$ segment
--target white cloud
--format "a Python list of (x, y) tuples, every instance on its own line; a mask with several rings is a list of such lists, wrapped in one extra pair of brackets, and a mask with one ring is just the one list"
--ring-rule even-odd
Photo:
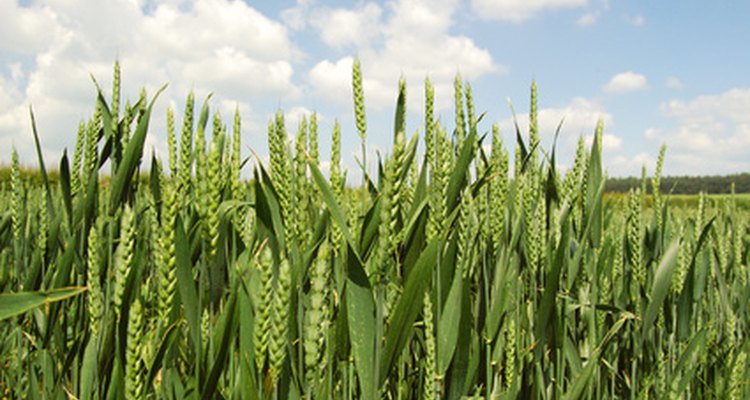
[[(592, 134), (596, 126), (597, 122), (601, 119), (604, 124), (605, 128), (609, 128), (614, 123), (612, 115), (599, 103), (593, 100), (580, 97), (575, 97), (569, 103), (561, 107), (551, 108), (541, 107), (538, 111), (538, 120), (540, 135), (543, 137), (552, 138), (558, 125), (563, 121), (561, 135), (573, 137), (572, 142), (575, 144), (579, 135), (585, 135)], [(516, 115), (520, 126), (524, 129), (529, 125), (529, 114), (525, 113)], [(500, 124), (501, 129), (506, 130), (514, 129), (512, 119), (507, 119)]]
[[(384, 14), (381, 19), (374, 19), (368, 23), (377, 22), (377, 26), (372, 26), (367, 30), (381, 33), (363, 38), (341, 39), (332, 39), (336, 34), (327, 40), (332, 45), (352, 44), (362, 63), (366, 104), (377, 109), (392, 105), (396, 97), (396, 84), (401, 76), (411, 85), (420, 85), (428, 75), (435, 88), (438, 109), (449, 106), (454, 75), (460, 72), (464, 79), (471, 80), (492, 72), (502, 71), (503, 67), (496, 65), (488, 51), (478, 47), (471, 38), (450, 34), (449, 29), (453, 23), (453, 15), (460, 4), (457, 0), (442, 0), (438, 4), (425, 0), (411, 1), (401, 0), (389, 4), (389, 12)], [(310, 70), (309, 79), (316, 93), (332, 101), (349, 103), (351, 98), (351, 66), (352, 58), (347, 56), (336, 61), (322, 60)], [(334, 22), (343, 16), (349, 17), (349, 22), (340, 22), (339, 25), (348, 26), (359, 23), (363, 13), (380, 14), (368, 9), (369, 5), (365, 5), (353, 11), (347, 9), (323, 10), (318, 13), (316, 24), (325, 38)], [(418, 95), (407, 97), (411, 109), (420, 109), (423, 102), (419, 91)]]
[(3, 146), (2, 155), (0, 155), (0, 160), (10, 161), (10, 146), (16, 148), (19, 153), (24, 155), (31, 150), (31, 146), (24, 146), (26, 141), (21, 133), (27, 129), (29, 119), (28, 116), (28, 110), (25, 105), (21, 105), (23, 101), (23, 94), (16, 87), (13, 83), (6, 80), (0, 75), (0, 109), (5, 111), (0, 113), (0, 132), (5, 133), (0, 136)]
[(17, 1), (1, 1), (0, 6), (0, 48), (7, 50), (24, 54), (33, 54), (43, 49), (65, 32), (60, 29), (57, 17), (53, 11), (46, 7), (35, 8), (19, 6)]
[(657, 140), (662, 134), (662, 130), (658, 128), (650, 127), (646, 129), (645, 128), (644, 135), (645, 137), (650, 140)]
[(344, 57), (334, 63), (328, 60), (324, 60), (315, 65), (308, 74), (309, 78), (319, 93), (324, 94), (330, 99), (337, 100), (346, 104), (351, 103), (351, 78), (353, 58), (349, 57)]
[(356, 9), (346, 9), (320, 10), (314, 14), (311, 22), (321, 33), (321, 37), (324, 42), (331, 47), (340, 48), (349, 45), (354, 45), (358, 47), (367, 46), (371, 40), (373, 40), (383, 33), (379, 28), (382, 10), (376, 3), (366, 3)]
[(645, 17), (641, 15), (635, 15), (637, 16), (630, 17), (627, 19), (629, 23), (633, 25), (639, 27), (645, 25)]
[(6, 80), (0, 75), (0, 110), (4, 109), (8, 109), (17, 104), (22, 100), (22, 95), (17, 88), (13, 83)]
[(590, 26), (596, 23), (600, 17), (600, 13), (598, 12), (590, 12), (581, 16), (576, 22), (579, 26)]
[(309, 11), (314, 0), (297, 0), (296, 4), (293, 8), (286, 9), (281, 12), (281, 18), (285, 25), (294, 30), (299, 30), (304, 29), (307, 25), (307, 21), (309, 18)]
[(182, 72), (182, 78), (187, 82), (201, 82), (200, 92), (207, 92), (215, 88), (221, 89), (221, 94), (236, 98), (246, 96), (256, 99), (263, 98), (270, 94), (284, 93), (290, 97), (294, 97), (299, 93), (291, 81), (293, 69), (289, 62), (280, 60), (265, 63), (256, 60), (246, 53), (230, 47), (221, 47), (205, 58), (186, 65)]
[[(623, 139), (621, 137), (607, 133), (602, 134), (602, 150), (607, 153), (620, 151), (622, 148)], [(593, 143), (594, 134), (590, 134), (585, 137), (585, 141), (587, 146), (591, 146)]]
[(603, 91), (610, 93), (618, 93), (631, 92), (641, 90), (647, 88), (647, 80), (645, 76), (631, 71), (620, 73), (613, 76), (608, 83), (603, 86)]
[(605, 164), (604, 166), (609, 177), (641, 177), (642, 169), (645, 165), (648, 171), (654, 171), (656, 162), (656, 157), (658, 154), (658, 146), (653, 155), (645, 152), (639, 152), (632, 156), (629, 156), (621, 154), (616, 154), (612, 156), (607, 156), (604, 160)]
[[(0, 1), (0, 50), (22, 60), (21, 67), (9, 65), (10, 79), (0, 82), (0, 103), (10, 101), (12, 106), (0, 108), (0, 142), (29, 142), (31, 137), (28, 120), (28, 104), (33, 105), (46, 157), (56, 163), (62, 147), (73, 147), (78, 121), (92, 115), (96, 92), (89, 75), (96, 77), (106, 94), (111, 91), (112, 64), (117, 57), (122, 65), (123, 102), (137, 100), (140, 86), (145, 86), (150, 96), (164, 83), (171, 85), (157, 102), (151, 134), (163, 136), (164, 110), (169, 103), (181, 103), (189, 91), (195, 91), (198, 108), (210, 89), (217, 94), (211, 101), (212, 110), (219, 109), (228, 118), (237, 103), (248, 115), (243, 115), (244, 126), (254, 127), (263, 116), (253, 115), (249, 102), (260, 98), (287, 101), (297, 99), (302, 91), (293, 81), (293, 63), (301, 54), (293, 45), (283, 24), (265, 16), (243, 1), (215, 0), (180, 0), (160, 2), (129, 0), (97, 1), (38, 0), (21, 7), (14, 1)], [(159, 149), (164, 138), (150, 138), (149, 143)], [(21, 158), (34, 160), (33, 145)], [(8, 159), (8, 154), (2, 153), (0, 160)]]
[[(602, 136), (602, 148), (603, 152), (607, 153), (607, 156), (618, 152), (622, 149), (623, 139), (619, 136), (606, 132), (606, 126), (605, 131)], [(591, 147), (593, 143), (594, 135), (595, 133), (591, 132), (584, 135), (584, 140), (587, 147)]]
[(669, 160), (665, 168), (689, 174), (724, 174), (750, 169), (750, 161), (747, 156), (747, 150), (750, 146), (750, 116), (747, 112), (750, 107), (750, 88), (735, 88), (719, 94), (701, 96), (687, 101), (675, 100), (663, 103), (660, 108), (663, 114), (674, 121), (676, 126), (671, 128), (651, 129), (646, 131), (645, 136), (652, 140), (666, 143)]
[(681, 89), (685, 87), (684, 83), (678, 78), (673, 76), (671, 76), (666, 79), (665, 84), (666, 87), (672, 89)]
[(195, 1), (191, 9), (185, 10), (167, 5), (160, 5), (152, 14), (144, 17), (144, 31), (146, 38), (152, 41), (149, 46), (159, 51), (166, 51), (177, 57), (189, 59), (200, 58), (208, 50), (219, 46), (230, 47), (252, 54), (253, 58), (261, 62), (272, 62), (281, 59), (289, 59), (292, 55), (292, 48), (283, 25), (266, 17), (242, 1), (210, 0)]
[(313, 111), (305, 107), (300, 106), (296, 106), (291, 108), (284, 113), (285, 123), (287, 131), (295, 135), (302, 121), (303, 117), (309, 122), (309, 119), (313, 113)]
[(750, 124), (750, 114), (746, 111), (750, 109), (750, 88), (735, 88), (719, 94), (700, 96), (689, 101), (673, 100), (661, 105), (661, 109), (667, 116), (691, 123), (695, 123), (725, 119), (735, 123)]
[(388, 27), (390, 36), (405, 36), (427, 38), (433, 38), (443, 36), (453, 23), (452, 17), (457, 8), (460, 4), (460, 0), (401, 0), (390, 4), (393, 13), (393, 17)]
[(10, 75), (15, 84), (18, 84), (20, 80), (24, 78), (25, 74), (25, 72), (21, 63), (10, 63), (8, 66), (10, 71)]
[[(558, 160), (562, 166), (572, 162), (579, 137), (584, 137), (588, 146), (591, 144), (596, 126), (599, 119), (604, 123), (603, 150), (608, 155), (621, 150), (623, 140), (611, 132), (614, 125), (614, 117), (599, 103), (590, 99), (575, 97), (567, 104), (560, 107), (541, 107), (538, 111), (539, 132), (541, 141), (540, 147), (545, 151), (550, 151), (556, 130), (562, 121), (560, 132), (557, 142), (557, 148)], [(515, 138), (515, 126), (512, 117), (499, 122), (500, 132), (506, 137)], [(529, 113), (517, 114), (517, 121), (522, 133), (526, 139), (529, 123)]]
[(589, 2), (586, 0), (472, 0), (471, 5), (473, 10), (480, 18), (494, 20), (508, 21), (517, 23), (527, 20), (548, 9), (571, 8), (584, 6)]

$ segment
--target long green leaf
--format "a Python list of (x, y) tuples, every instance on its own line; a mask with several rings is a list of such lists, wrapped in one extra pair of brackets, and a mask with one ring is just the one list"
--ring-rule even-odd
[(647, 306), (644, 314), (642, 336), (641, 341), (646, 340), (646, 335), (652, 327), (657, 317), (671, 285), (671, 277), (676, 265), (679, 247), (679, 240), (675, 240), (664, 255), (656, 271), (652, 287), (650, 293), (650, 300)]
[(64, 204), (69, 225), (73, 227), (73, 213), (72, 200), (69, 165), (66, 149), (64, 150), (63, 155), (60, 161), (60, 186), (63, 198), (63, 204)]
[(517, 258), (511, 257), (507, 248), (501, 248), (494, 270), (495, 272), (491, 286), (489, 298), (489, 307), (484, 327), (484, 334), (488, 340), (494, 339), (498, 334), (502, 319), (505, 314), (510, 294), (513, 289), (513, 283), (515, 276), (510, 271), (515, 270)]
[[(547, 344), (554, 345), (554, 339), (548, 342), (550, 328), (554, 326), (556, 318), (552, 315), (556, 305), (560, 283), (560, 275), (568, 258), (567, 246), (562, 245), (557, 247), (552, 265), (547, 269), (546, 283), (537, 314), (536, 329), (536, 337), (537, 341), (535, 354), (537, 363), (541, 362), (542, 358), (549, 355), (542, 354), (551, 350), (554, 358), (556, 349), (551, 349), (547, 348)], [(569, 224), (565, 224), (562, 229), (561, 243), (568, 243)], [(563, 216), (560, 223), (565, 223), (565, 219)], [(568, 216), (564, 210), (564, 216)]]
[(714, 216), (703, 228), (700, 235), (692, 255), (690, 264), (683, 283), (683, 289), (677, 301), (677, 310), (678, 326), (677, 324), (678, 337), (682, 342), (688, 339), (692, 332), (690, 324), (693, 320), (692, 316), (695, 299), (696, 269), (697, 259), (710, 231), (710, 228), (715, 220)]
[(102, 130), (103, 136), (107, 139), (112, 138), (118, 141), (121, 139), (119, 137), (115, 137), (113, 129), (112, 118), (112, 114), (102, 91), (96, 80), (92, 75), (91, 77), (97, 89), (97, 102), (100, 108), (102, 125)]
[(474, 157), (474, 144), (477, 138), (477, 133), (471, 132), (464, 142), (458, 158), (451, 174), (446, 193), (446, 204), (449, 210), (454, 210), (457, 206), (460, 199), (459, 194), (463, 188), (468, 175), (469, 167)]
[(44, 182), (47, 204), (48, 211), (51, 218), (53, 220), (56, 214), (53, 204), (51, 187), (45, 165), (44, 159), (42, 154), (41, 145), (34, 115), (33, 109), (30, 105), (29, 111), (36, 152), (38, 159), (40, 171)]
[(447, 398), (461, 398), (469, 394), (471, 389), (472, 376), (476, 368), (478, 348), (478, 337), (475, 333), (473, 325), (474, 323), (472, 316), (472, 306), (470, 296), (470, 287), (468, 281), (464, 281), (461, 296), (461, 304), (462, 310), (459, 324), (458, 338), (470, 338), (467, 340), (458, 340), (456, 344), (456, 348), (451, 365), (447, 385), (448, 393)]
[(389, 372), (394, 365), (397, 356), (401, 352), (411, 336), (413, 329), (413, 323), (423, 305), (422, 300), (436, 262), (439, 248), (437, 241), (432, 241), (425, 249), (408, 276), (402, 293), (390, 317), (390, 324), (386, 336), (380, 365), (379, 384), (383, 384)]
[(357, 248), (348, 228), (347, 218), (336, 200), (332, 190), (330, 186), (318, 167), (311, 158), (308, 158), (308, 163), (313, 179), (316, 184), (329, 211), (334, 221), (344, 236), (351, 250), (355, 250)]
[[(519, 150), (519, 155), (521, 158), (521, 160), (526, 160), (529, 153), (523, 140), (521, 131), (514, 108), (510, 100), (508, 100), (509, 108), (510, 108), (514, 124), (516, 136), (516, 143)], [(519, 176), (523, 171), (514, 171), (515, 176)], [(525, 161), (522, 165), (526, 165)]]
[[(597, 217), (599, 215), (597, 211), (602, 205), (601, 201), (606, 182), (601, 179), (597, 191), (597, 195), (593, 197), (592, 202), (589, 206), (592, 211), (588, 215), (586, 219), (585, 227), (580, 237), (585, 239), (596, 223)], [(574, 284), (580, 270), (584, 254), (588, 254), (585, 251), (590, 241), (584, 240), (576, 250), (572, 261), (568, 264), (567, 285), (567, 290), (570, 290)]]
[(456, 348), (461, 318), (462, 305), (463, 274), (460, 268), (454, 272), (454, 277), (438, 323), (437, 340), (438, 338), (437, 371), (439, 375), (444, 375), (452, 358)]
[(402, 77), (399, 83), (399, 91), (397, 99), (397, 103), (395, 112), (394, 121), (393, 143), (395, 144), (397, 135), (401, 132), (405, 133), (405, 129), (406, 101), (406, 87), (405, 82)]
[(99, 339), (98, 337), (91, 337), (84, 351), (84, 355), (81, 368), (80, 387), (80, 399), (83, 400), (98, 398), (93, 392), (98, 383), (98, 372), (97, 359)]
[[(362, 391), (361, 398), (373, 400), (377, 398), (377, 386), (375, 380), (375, 326), (375, 304), (369, 281), (362, 266), (354, 256), (349, 257), (345, 298), (347, 310), (349, 334), (351, 343), (352, 353), (356, 365)], [(349, 250), (351, 256), (354, 251), (350, 244)]]
[(216, 326), (215, 340), (217, 352), (209, 373), (204, 383), (201, 398), (204, 400), (214, 399), (219, 388), (217, 386), (220, 376), (226, 365), (228, 356), (233, 350), (231, 341), (236, 336), (238, 316), (236, 310), (236, 301), (237, 293), (239, 288), (236, 284), (234, 288), (231, 292), (228, 302), (223, 311)]
[(85, 291), (87, 287), (67, 287), (63, 288), (55, 289), (45, 291), (6, 293), (0, 294), (0, 321), (9, 318), (13, 317), (40, 306), (51, 303), (67, 299), (77, 295)]
[(197, 294), (192, 270), (191, 253), (187, 236), (180, 218), (178, 217), (175, 224), (175, 245), (177, 288), (182, 303), (184, 308), (189, 330), (191, 340), (196, 350), (196, 354), (200, 354), (200, 348), (201, 344), (200, 335), (200, 313)]
[(278, 198), (277, 194), (265, 169), (260, 165), (260, 173), (263, 178), (259, 180), (258, 173), (258, 169), (254, 170), (255, 178), (254, 183), (256, 200), (255, 205), (256, 215), (262, 223), (261, 225), (268, 229), (274, 242), (275, 242), (279, 249), (284, 249), (286, 246), (286, 240)]
[(588, 168), (586, 170), (586, 176), (588, 180), (586, 186), (586, 205), (585, 210), (590, 227), (588, 227), (588, 237), (594, 248), (598, 248), (602, 235), (602, 210), (600, 205), (602, 196), (597, 190), (603, 183), (601, 159), (601, 146), (603, 131), (603, 122), (600, 120), (597, 125), (590, 155)]
[(160, 93), (166, 89), (166, 84), (159, 89), (154, 97), (139, 120), (134, 134), (130, 139), (124, 153), (122, 162), (118, 167), (112, 182), (110, 200), (110, 212), (113, 213), (118, 209), (117, 205), (123, 200), (129, 188), (130, 183), (137, 168), (140, 164), (142, 158), (144, 145), (148, 129), (151, 112), (154, 104)]
[(599, 364), (600, 357), (613, 337), (617, 334), (627, 321), (634, 318), (633, 314), (627, 313), (620, 317), (610, 329), (600, 343), (593, 352), (582, 372), (575, 377), (571, 389), (563, 396), (563, 400), (571, 400), (580, 399), (590, 380)]
[[(705, 352), (708, 337), (706, 329), (702, 329), (698, 333), (694, 335), (692, 339), (680, 357), (675, 368), (675, 372), (680, 372), (673, 374), (670, 386), (673, 391), (669, 394), (676, 398), (680, 398), (692, 379), (699, 365), (699, 357)], [(676, 379), (679, 377), (679, 381)]]

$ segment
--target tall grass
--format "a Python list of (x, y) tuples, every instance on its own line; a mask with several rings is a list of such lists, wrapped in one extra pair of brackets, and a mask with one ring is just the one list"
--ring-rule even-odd
[(329, 177), (321, 173), (316, 116), (298, 126), (292, 142), (281, 111), (268, 124), (270, 163), (251, 162), (252, 179), (241, 181), (240, 120), (235, 114), (230, 135), (220, 114), (211, 115), (209, 99), (195, 115), (193, 94), (187, 98), (178, 141), (174, 111), (168, 111), (168, 167), (152, 158), (147, 180), (138, 178), (145, 162), (143, 147), (156, 94), (119, 109), (119, 64), (111, 100), (99, 89), (93, 117), (80, 125), (72, 167), (66, 154), (61, 158), (59, 183), (41, 183), (24, 180), (14, 151), (11, 182), (0, 187), (0, 396), (6, 398), (143, 398), (166, 399), (201, 398), (401, 398), (750, 398), (749, 327), (748, 213), (730, 196), (700, 207), (671, 209), (669, 195), (655, 190), (647, 208), (643, 194), (649, 182), (657, 189), (664, 150), (655, 176), (623, 199), (603, 197), (602, 124), (597, 125), (591, 149), (581, 139), (573, 166), (564, 175), (556, 169), (555, 149), (540, 149), (536, 84), (531, 89), (531, 123), (528, 131), (502, 132), (494, 125), (487, 133), (476, 115), (470, 84), (455, 77), (455, 126), (444, 126), (434, 117), (432, 85), (425, 81), (424, 159), (417, 158), (418, 137), (406, 132), (406, 83), (399, 83), (392, 151), (371, 171), (365, 170), (366, 127), (361, 65), (353, 67), (356, 127), (362, 146), (362, 188), (346, 187), (347, 172), (340, 169), (340, 141), (347, 128), (334, 124)]

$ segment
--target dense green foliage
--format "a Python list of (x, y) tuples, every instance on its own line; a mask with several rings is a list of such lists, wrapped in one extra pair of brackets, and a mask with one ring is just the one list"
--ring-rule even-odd
[[(44, 180), (41, 173), (38, 169), (19, 167), (20, 178), (28, 185), (34, 186), (43, 184)], [(12, 170), (11, 166), (0, 165), (0, 183), (5, 184), (9, 184), (11, 179)], [(59, 185), (59, 172), (56, 170), (48, 171), (47, 175), (51, 184)]]
[[(346, 188), (347, 172), (340, 169), (341, 126), (334, 124), (328, 176), (320, 172), (317, 117), (302, 120), (291, 143), (282, 113), (268, 122), (269, 162), (245, 161), (240, 153), (240, 120), (237, 114), (229, 127), (205, 102), (196, 115), (193, 95), (188, 96), (180, 128), (171, 110), (167, 116), (168, 160), (151, 160), (148, 179), (139, 179), (151, 108), (158, 95), (120, 108), (118, 65), (111, 101), (99, 91), (93, 118), (81, 124), (75, 151), (59, 160), (60, 182), (51, 184), (42, 167), (42, 183), (22, 179), (15, 151), (9, 184), (0, 185), (0, 396), (10, 398), (80, 399), (287, 398), (618, 398), (750, 398), (749, 329), (748, 211), (737, 207), (734, 195), (711, 205), (702, 194), (696, 208), (674, 208), (659, 189), (663, 151), (654, 178), (621, 197), (605, 197), (601, 155), (602, 124), (597, 125), (591, 150), (580, 141), (574, 165), (564, 176), (556, 172), (554, 148), (546, 158), (538, 147), (536, 85), (532, 85), (529, 135), (517, 129), (510, 158), (496, 125), (484, 136), (472, 99), (471, 85), (455, 79), (456, 121), (450, 132), (434, 119), (432, 85), (425, 83), (424, 159), (416, 157), (419, 138), (406, 136), (406, 83), (399, 83), (392, 152), (381, 160), (362, 188)], [(367, 128), (359, 62), (354, 64), (354, 110), (364, 158)], [(251, 181), (240, 180), (242, 164), (253, 172)], [(645, 190), (656, 187), (646, 206)]]
[[(731, 194), (733, 186), (736, 194), (750, 194), (750, 173), (743, 173), (734, 175), (716, 176), (663, 176), (660, 184), (662, 192), (677, 195), (697, 195), (701, 192), (709, 193), (714, 195), (721, 194)], [(618, 178), (608, 177), (605, 184), (605, 195), (609, 193), (626, 193), (630, 190), (640, 187), (642, 179), (633, 177)], [(31, 184), (42, 184), (43, 180), (41, 172), (37, 169), (30, 169), (21, 167), (21, 178)], [(11, 166), (0, 165), (0, 182), (10, 182)], [(56, 168), (47, 172), (50, 183), (55, 185), (59, 184), (59, 172)], [(697, 198), (684, 197), (695, 201), (697, 205)], [(650, 193), (650, 187), (647, 187), (647, 193)]]
[[(666, 193), (681, 194), (697, 194), (701, 192), (716, 194), (730, 194), (734, 188), (735, 193), (750, 193), (750, 172), (723, 176), (666, 176), (661, 178), (661, 191)], [(640, 186), (641, 178), (628, 177), (626, 178), (609, 178), (606, 183), (605, 192), (613, 192), (626, 193), (630, 190)]]

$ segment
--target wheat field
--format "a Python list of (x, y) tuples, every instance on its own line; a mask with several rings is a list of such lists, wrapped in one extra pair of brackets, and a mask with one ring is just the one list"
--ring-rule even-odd
[[(118, 62), (110, 95), (97, 87), (97, 99), (91, 119), (80, 123), (74, 149), (59, 161), (59, 184), (49, 184), (34, 130), (44, 184), (23, 181), (14, 149), (11, 180), (0, 184), (0, 398), (59, 399), (451, 399), (750, 398), (748, 211), (737, 207), (734, 195), (709, 204), (703, 193), (697, 207), (670, 208), (670, 195), (658, 192), (662, 164), (669, 161), (662, 146), (655, 173), (619, 201), (603, 196), (602, 137), (605, 127), (598, 123), (590, 149), (580, 139), (574, 163), (564, 174), (557, 170), (554, 149), (540, 149), (536, 84), (531, 85), (529, 131), (500, 132), (498, 126), (482, 127), (469, 83), (455, 77), (455, 119), (450, 127), (436, 121), (433, 86), (425, 80), (425, 119), (419, 135), (406, 132), (406, 82), (399, 81), (392, 146), (387, 156), (375, 161), (375, 172), (342, 169), (341, 138), (356, 129), (362, 148), (361, 165), (367, 165), (367, 125), (361, 67), (356, 61), (352, 72), (355, 127), (333, 126), (331, 149), (320, 150), (316, 114), (289, 128), (281, 111), (268, 122), (268, 163), (242, 152), (240, 114), (227, 121), (212, 110), (208, 99), (198, 108), (191, 93), (181, 114), (170, 109), (167, 116), (168, 159), (145, 159), (144, 145), (152, 110), (160, 92), (121, 106)], [(321, 153), (330, 154), (328, 173), (321, 172)], [(648, 185), (654, 192), (646, 207), (644, 197)], [(361, 176), (362, 185), (352, 186), (353, 176)]]

